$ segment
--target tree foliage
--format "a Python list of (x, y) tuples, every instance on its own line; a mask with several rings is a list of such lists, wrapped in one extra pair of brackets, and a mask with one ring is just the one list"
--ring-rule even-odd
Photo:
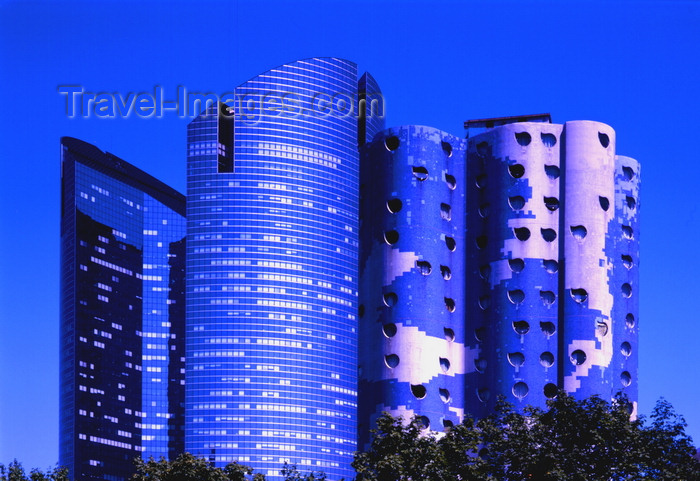
[(522, 415), (514, 412), (510, 406), (501, 403), (495, 416), (488, 420), (484, 438), (489, 454), (490, 474), (497, 480), (535, 479), (545, 481), (625, 480), (640, 474), (640, 447), (641, 421), (630, 421), (626, 402), (610, 405), (596, 396), (579, 401), (561, 392), (556, 400), (549, 403), (547, 411), (529, 409)]
[[(385, 414), (379, 418), (368, 449), (355, 455), (353, 466), (357, 472), (356, 481), (656, 481), (700, 481), (700, 462), (693, 457), (696, 452), (691, 439), (685, 432), (686, 423), (667, 401), (660, 399), (648, 419), (630, 420), (628, 402), (623, 399), (611, 404), (595, 397), (579, 401), (561, 391), (556, 398), (548, 402), (547, 409), (528, 408), (522, 413), (516, 412), (512, 405), (499, 400), (493, 415), (477, 421), (470, 418), (442, 433), (427, 432), (418, 418), (408, 421)], [(136, 471), (130, 481), (265, 481), (265, 476), (235, 462), (219, 469), (204, 459), (185, 453), (172, 461), (135, 459)], [(15, 460), (7, 466), (0, 464), (0, 481), (68, 481), (67, 469), (58, 467), (42, 472), (34, 468), (27, 477), (20, 463)], [(285, 481), (327, 481), (323, 472), (300, 473), (296, 466), (285, 463), (280, 472)]]
[(29, 476), (27, 476), (24, 469), (21, 464), (16, 459), (6, 466), (0, 463), (0, 481), (69, 481), (68, 472), (66, 468), (55, 467), (49, 469), (45, 472), (35, 468), (31, 470)]
[(285, 462), (283, 467), (281, 473), (285, 481), (326, 481), (327, 477), (325, 473), (321, 472), (316, 472), (312, 471), (304, 475), (299, 472), (296, 465)]
[[(188, 453), (184, 453), (171, 462), (162, 458), (158, 461), (151, 458), (147, 461), (137, 457), (135, 461), (136, 473), (131, 477), (131, 481), (248, 481), (247, 475), (253, 474), (253, 470), (249, 467), (232, 462), (223, 468), (215, 467), (205, 459), (196, 457)], [(264, 475), (257, 473), (252, 476), (252, 481), (264, 481)]]
[(683, 417), (675, 411), (668, 401), (661, 399), (657, 403), (650, 416), (651, 424), (643, 428), (641, 435), (641, 443), (643, 447), (643, 460), (645, 468), (644, 473), (648, 479), (667, 481), (676, 480), (700, 481), (700, 462), (695, 459), (691, 462), (687, 459), (697, 454), (691, 438), (685, 434), (686, 423)]
[(357, 481), (407, 481), (424, 480), (447, 481), (598, 481), (653, 480), (700, 481), (700, 464), (693, 456), (695, 452), (691, 440), (685, 433), (685, 422), (665, 400), (659, 400), (649, 420), (630, 420), (627, 401), (623, 399), (612, 404), (595, 397), (579, 401), (561, 391), (556, 399), (549, 401), (546, 410), (527, 408), (524, 413), (517, 413), (510, 404), (500, 401), (493, 416), (476, 421), (469, 418), (444, 434), (426, 433), (417, 418), (407, 423), (386, 414), (379, 419), (369, 449), (356, 455), (353, 465), (357, 472)]

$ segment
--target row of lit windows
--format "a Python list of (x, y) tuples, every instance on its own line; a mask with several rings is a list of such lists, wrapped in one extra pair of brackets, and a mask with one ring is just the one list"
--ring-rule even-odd
[(338, 165), (335, 163), (322, 160), (312, 156), (288, 153), (284, 152), (279, 152), (271, 150), (258, 150), (257, 155), (269, 157), (275, 157), (284, 158), (292, 160), (299, 160), (314, 163), (328, 168), (337, 169)]
[(257, 299), (256, 305), (262, 306), (275, 307), (279, 307), (291, 309), (307, 310), (311, 310), (312, 308), (309, 304), (294, 302), (283, 301), (275, 300)]
[[(253, 259), (217, 259), (212, 256), (205, 256), (199, 259), (191, 259), (198, 267), (209, 265), (214, 266), (254, 266), (271, 267), (281, 269), (304, 270), (304, 266), (312, 268), (321, 265), (326, 265), (333, 261), (338, 262), (338, 253), (350, 256), (356, 255), (352, 250), (336, 246), (333, 251), (331, 243), (324, 247), (310, 244), (305, 246), (311, 248), (304, 250), (289, 250), (282, 252), (277, 248), (272, 248), (257, 246), (249, 254), (254, 257), (290, 258), (288, 257), (295, 254), (295, 258), (305, 262), (303, 265), (289, 263), (259, 260), (255, 263)], [(138, 279), (162, 281), (162, 277), (136, 274)], [(246, 252), (246, 248), (231, 248), (230, 252), (236, 252), (241, 253)], [(350, 268), (349, 260), (346, 260), (345, 265)], [(264, 256), (256, 253), (271, 253)], [(209, 253), (217, 253), (212, 249)], [(300, 254), (307, 254), (303, 258)]]
[[(260, 279), (277, 281), (281, 282), (296, 283), (311, 285), (313, 284), (313, 279), (300, 277), (277, 274), (257, 274), (255, 278)], [(214, 272), (212, 273), (196, 274), (193, 279), (215, 279), (219, 278), (223, 279), (228, 278), (246, 278), (246, 273), (222, 273)], [(317, 281), (318, 285), (323, 287), (332, 288), (332, 284), (322, 281)], [(344, 280), (352, 283), (352, 277), (345, 275)], [(339, 288), (344, 292), (351, 293), (349, 288), (344, 287)]]
[[(249, 208), (246, 212), (238, 212), (238, 217), (245, 218), (256, 218), (267, 213), (273, 216), (288, 213), (295, 219), (300, 219), (306, 222), (306, 226), (313, 225), (320, 222), (317, 217), (326, 217), (328, 213), (335, 214), (332, 218), (339, 221), (338, 216), (344, 216), (346, 221), (355, 217), (349, 213), (336, 207), (317, 205), (313, 202), (306, 200), (300, 200), (294, 203), (294, 199), (289, 197), (280, 197), (279, 200), (258, 200), (253, 208)], [(201, 203), (197, 205), (193, 201), (191, 214), (192, 218), (196, 218), (200, 214), (210, 212), (223, 212), (236, 211), (237, 203), (231, 201), (227, 202), (222, 201), (217, 203), (209, 202)], [(287, 208), (283, 209), (275, 208), (275, 204), (282, 204)], [(228, 223), (223, 225), (228, 225), (229, 221), (224, 221)]]
[(216, 350), (218, 351), (209, 350), (204, 351), (193, 351), (189, 353), (195, 358), (202, 357), (244, 357), (246, 352), (242, 351), (224, 351)]
[(126, 449), (132, 449), (132, 444), (122, 442), (94, 436), (90, 436), (88, 441), (92, 442), (118, 447)]
[[(345, 343), (351, 342), (347, 337), (329, 333), (326, 331), (330, 326), (327, 325), (328, 320), (315, 316), (311, 314), (306, 316), (291, 316), (287, 319), (281, 317), (277, 318), (276, 316), (286, 316), (282, 314), (271, 313), (263, 311), (260, 315), (252, 316), (251, 312), (232, 312), (230, 311), (225, 313), (228, 316), (251, 316), (247, 321), (245, 326), (239, 324), (235, 330), (243, 334), (254, 335), (260, 335), (261, 333), (257, 328), (259, 325), (259, 321), (265, 319), (288, 320), (300, 322), (322, 328), (315, 331), (298, 327), (287, 327), (281, 323), (267, 323), (269, 335), (276, 333), (295, 334), (329, 339), (334, 335), (333, 339)], [(207, 319), (211, 321), (206, 330), (208, 334), (216, 334), (220, 333), (229, 334), (234, 330), (232, 327), (222, 327), (217, 320), (220, 319), (222, 314), (216, 312)], [(193, 332), (200, 332), (205, 330), (204, 325), (195, 325), (190, 327)], [(354, 314), (348, 314), (346, 318), (350, 321), (354, 321), (356, 317)], [(354, 326), (354, 323), (349, 323), (341, 322), (348, 327)], [(252, 338), (248, 338), (241, 342), (249, 343)], [(345, 321), (345, 318), (340, 318), (335, 321)], [(355, 328), (352, 328), (352, 332), (355, 332)]]
[[(279, 222), (273, 222), (273, 228), (280, 229), (289, 230), (298, 235), (305, 232), (315, 235), (319, 234), (317, 230), (309, 230), (307, 225), (303, 224), (295, 224)], [(198, 221), (196, 225), (200, 227), (218, 226), (219, 225), (217, 221), (208, 220)], [(227, 220), (221, 220), (220, 226), (225, 227), (236, 225), (234, 223)], [(346, 224), (342, 226), (344, 230), (350, 232), (354, 232), (353, 227)], [(241, 239), (251, 239), (253, 234), (245, 234), (238, 237)], [(190, 217), (194, 220), (200, 217), (194, 212)], [(316, 241), (315, 238), (310, 239), (302, 239), (308, 242)], [(201, 236), (211, 235), (212, 236), (217, 235), (217, 239), (219, 234), (201, 234)], [(246, 229), (251, 229), (255, 226), (246, 225)], [(291, 239), (293, 238), (288, 238), (288, 242), (298, 242)], [(324, 229), (325, 232), (329, 232), (333, 235), (331, 231)], [(229, 215), (236, 215), (232, 211)], [(194, 226), (193, 231), (198, 230)], [(262, 234), (256, 233), (257, 237)]]
[[(344, 207), (351, 201), (357, 197), (357, 193), (351, 189), (345, 189), (347, 182), (339, 184), (337, 178), (333, 182), (334, 190), (329, 190), (329, 179), (324, 176), (311, 176), (303, 170), (290, 164), (268, 163), (259, 164), (260, 174), (254, 175), (255, 179), (242, 182), (234, 182), (222, 183), (221, 187), (237, 187), (236, 192), (247, 193), (251, 195), (256, 195), (256, 199), (260, 198), (260, 188), (270, 188), (274, 190), (283, 190), (290, 194), (296, 191), (305, 193), (303, 198), (325, 203), (332, 202), (340, 213), (348, 217), (352, 217)], [(211, 194), (211, 186), (207, 184), (206, 188), (193, 188), (190, 197), (191, 205), (220, 204), (228, 197), (223, 194)], [(269, 183), (261, 184), (255, 180), (261, 176), (263, 172), (268, 181), (278, 177), (280, 182), (273, 184), (279, 187), (269, 187)], [(338, 197), (339, 188), (346, 200), (342, 201)], [(218, 203), (198, 202), (200, 201), (215, 200), (221, 199)], [(294, 180), (303, 181), (305, 185), (299, 185)], [(197, 192), (204, 192), (196, 199)], [(310, 183), (314, 188), (307, 187)]]
[(153, 423), (147, 424), (135, 423), (135, 428), (145, 429), (158, 430), (167, 429), (167, 424), (151, 424)]
[(264, 155), (277, 155), (277, 153), (284, 153), (297, 154), (304, 158), (299, 160), (306, 160), (305, 158), (310, 156), (318, 160), (324, 160), (329, 161), (334, 164), (342, 164), (342, 159), (338, 157), (321, 151), (299, 147), (293, 145), (278, 143), (259, 143), (241, 142), (239, 147), (244, 148), (257, 149), (258, 152), (264, 151), (267, 152), (271, 151), (276, 153)]
[[(250, 300), (258, 298), (251, 292), (256, 292), (262, 294), (275, 294), (308, 298), (310, 292), (293, 289), (288, 290), (282, 287), (269, 287), (238, 285), (235, 286), (223, 285), (220, 290), (212, 290), (212, 286), (193, 287), (192, 293), (202, 293), (206, 292), (211, 294), (199, 296), (198, 299), (202, 300), (208, 298), (217, 299), (223, 302), (211, 302), (217, 304), (238, 304), (240, 303), (229, 298), (219, 299), (218, 297), (220, 292), (238, 292), (251, 293), (240, 298)], [(325, 301), (346, 306), (353, 306), (351, 300), (325, 294), (316, 293), (316, 298)], [(352, 299), (357, 298), (357, 292), (353, 293), (350, 289), (340, 289)], [(150, 314), (160, 314), (161, 310), (153, 309)], [(168, 304), (174, 304), (174, 302), (168, 302)], [(312, 283), (303, 283), (309, 285)], [(295, 306), (286, 306), (290, 308)]]
[[(126, 274), (132, 276), (135, 274), (130, 270), (104, 260), (91, 256), (90, 259), (92, 262), (117, 271), (121, 273)], [(140, 278), (140, 276), (137, 272), (137, 278)]]

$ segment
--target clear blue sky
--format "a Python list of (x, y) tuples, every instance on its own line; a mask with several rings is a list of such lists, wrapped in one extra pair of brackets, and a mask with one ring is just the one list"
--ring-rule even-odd
[(64, 98), (57, 93), (58, 84), (78, 84), (93, 92), (142, 92), (161, 84), (170, 98), (179, 84), (198, 91), (222, 93), (265, 70), (296, 59), (315, 56), (335, 56), (353, 60), (376, 77), (387, 97), (388, 125), (425, 124), (463, 136), (462, 121), (472, 118), (551, 112), (555, 122), (586, 119), (609, 123), (617, 132), (617, 152), (642, 161), (642, 211), (640, 382), (641, 413), (648, 413), (658, 397), (664, 396), (689, 420), (689, 431), (700, 445), (700, 376), (697, 365), (700, 330), (698, 275), (700, 270), (697, 154), (700, 150), (697, 117), (700, 110), (700, 2), (558, 2), (431, 2), (427, 0), (395, 2), (113, 2), (0, 2), (1, 166), (0, 189), (0, 463), (17, 458), (28, 467), (46, 468), (58, 460), (59, 137), (72, 135), (118, 155), (183, 192), (185, 185), (185, 128), (188, 121), (171, 114), (162, 119), (66, 119)]

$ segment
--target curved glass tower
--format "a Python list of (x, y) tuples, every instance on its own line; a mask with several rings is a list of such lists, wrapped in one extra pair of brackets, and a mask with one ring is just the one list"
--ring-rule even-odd
[(472, 330), (481, 348), (481, 356), (476, 362), (477, 372), (467, 376), (466, 402), (476, 416), (489, 413), (498, 394), (520, 408), (528, 404), (542, 406), (562, 388), (580, 398), (597, 395), (609, 400), (623, 390), (635, 406), (637, 400), (636, 379), (638, 260), (638, 164), (632, 159), (615, 156), (615, 131), (602, 122), (574, 121), (559, 125), (543, 122), (520, 122), (503, 125), (469, 139), (467, 178), (467, 286), (467, 305), (474, 315), (467, 320), (468, 331)]
[(433, 128), (420, 126), (403, 126), (382, 131), (362, 149), (360, 260), (360, 448), (369, 440), (369, 430), (374, 428), (377, 417), (384, 411), (409, 419), (416, 415), (426, 427), (438, 431), (461, 422), (464, 412), (464, 369), (474, 369), (474, 353), (465, 345), (464, 264), (464, 166), (466, 141)]
[(188, 126), (187, 224), (187, 305), (186, 450), (221, 465), (238, 460), (275, 480), (285, 460), (303, 470), (322, 470), (332, 479), (353, 477), (350, 465), (356, 447), (358, 184), (357, 75), (355, 63), (335, 58), (314, 58), (291, 63), (265, 72), (236, 88), (232, 105), (212, 105)]

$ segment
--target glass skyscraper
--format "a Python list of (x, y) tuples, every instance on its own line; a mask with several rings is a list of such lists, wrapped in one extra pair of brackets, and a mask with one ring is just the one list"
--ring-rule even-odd
[(313, 58), (284, 65), (265, 72), (236, 88), (230, 105), (212, 104), (188, 126), (187, 217), (187, 315), (186, 450), (220, 465), (237, 460), (276, 480), (284, 461), (297, 465), (301, 471), (322, 470), (332, 479), (353, 477), (350, 465), (356, 446), (357, 371), (358, 193), (358, 81), (355, 63), (335, 58)]
[(61, 141), (61, 176), (62, 182), (61, 227), (60, 423), (60, 464), (69, 468), (71, 476), (77, 480), (102, 479), (117, 481), (128, 479), (133, 471), (133, 457), (171, 457), (183, 451), (184, 397), (184, 317), (185, 197), (124, 161), (80, 140), (65, 137)]

